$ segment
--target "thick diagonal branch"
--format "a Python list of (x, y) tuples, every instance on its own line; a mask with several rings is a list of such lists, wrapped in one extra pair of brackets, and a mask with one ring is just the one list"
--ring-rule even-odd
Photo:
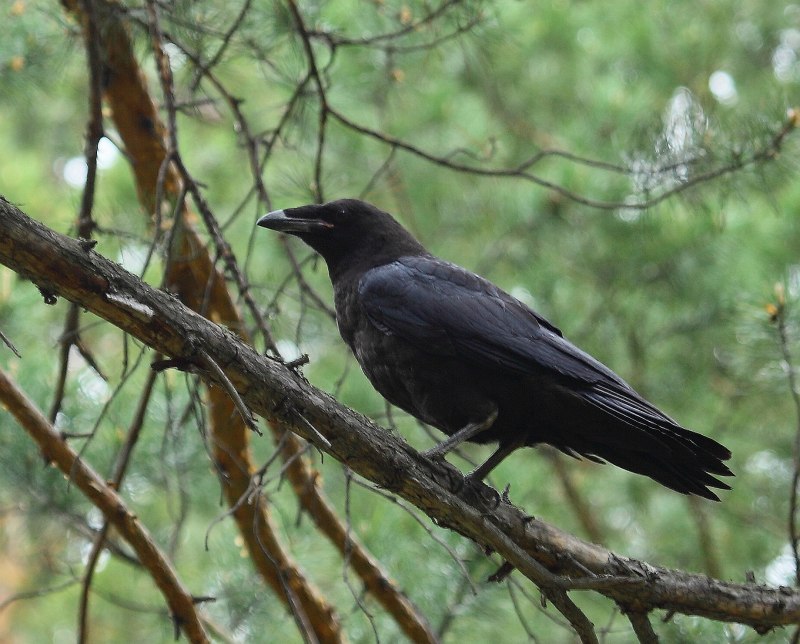
[[(113, 262), (34, 221), (5, 200), (0, 200), (0, 262), (32, 280), (46, 296), (60, 295), (75, 302), (166, 355), (191, 361), (198, 342), (219, 365), (251, 409), (268, 418), (274, 418), (311, 441), (309, 423), (331, 443), (324, 450), (365, 478), (413, 503), (437, 522), (498, 553), (528, 577), (547, 588), (595, 590), (636, 613), (658, 608), (764, 628), (800, 622), (800, 592), (793, 589), (729, 583), (697, 574), (657, 567), (618, 555), (529, 517), (508, 502), (489, 509), (475, 500), (472, 488), (461, 485), (461, 476), (453, 467), (428, 461), (400, 439), (316, 389), (279, 362), (265, 358), (226, 329), (190, 311), (170, 295), (148, 286)], [(213, 383), (211, 373), (201, 377)]]

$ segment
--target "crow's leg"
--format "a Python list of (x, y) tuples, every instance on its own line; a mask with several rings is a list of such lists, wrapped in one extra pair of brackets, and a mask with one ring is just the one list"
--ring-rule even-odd
[(498, 411), (496, 407), (483, 421), (476, 423), (469, 423), (454, 434), (432, 448), (422, 453), (422, 455), (435, 460), (443, 459), (445, 455), (464, 442), (469, 440), (480, 433), (490, 428), (495, 421), (498, 415)]
[(524, 445), (524, 442), (514, 442), (500, 445), (496, 451), (490, 455), (488, 459), (465, 477), (469, 481), (481, 481), (504, 459), (513, 451)]

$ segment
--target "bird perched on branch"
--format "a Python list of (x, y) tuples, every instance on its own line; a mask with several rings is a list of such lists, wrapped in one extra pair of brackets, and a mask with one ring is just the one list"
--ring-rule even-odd
[(439, 460), (463, 441), (498, 444), (497, 450), (468, 476), (480, 481), (515, 448), (546, 443), (570, 455), (613, 464), (652, 479), (678, 492), (719, 500), (710, 488), (731, 489), (713, 475), (732, 476), (724, 462), (731, 452), (718, 442), (685, 428), (653, 406), (610, 369), (565, 339), (559, 329), (515, 298), (476, 274), (432, 255), (388, 213), (361, 201), (349, 199), (270, 212), (259, 219), (257, 225), (298, 236), (325, 259), (332, 282), (338, 328), (370, 382), (388, 401), (449, 436), (425, 454)]

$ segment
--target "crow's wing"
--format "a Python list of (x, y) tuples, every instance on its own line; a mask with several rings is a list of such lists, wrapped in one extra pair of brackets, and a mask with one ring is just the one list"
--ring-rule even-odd
[[(613, 371), (562, 337), (559, 330), (518, 300), (486, 280), (458, 266), (430, 256), (413, 256), (371, 269), (362, 276), (359, 285), (359, 301), (370, 321), (382, 332), (403, 338), (420, 350), (436, 354), (457, 356), (476, 364), (489, 365), (525, 375), (552, 376), (560, 380), (586, 402), (628, 426), (636, 429), (657, 440), (677, 441), (690, 449), (700, 449), (722, 459), (730, 457), (729, 451), (715, 441), (685, 429), (644, 399)], [(719, 474), (729, 474), (727, 467), (713, 459), (704, 467)]]
[(362, 276), (359, 285), (359, 300), (370, 321), (383, 332), (403, 338), (421, 350), (441, 354), (457, 355), (472, 362), (488, 364), (524, 374), (539, 374), (553, 372), (588, 384), (602, 382), (628, 388), (622, 379), (602, 364), (563, 338), (558, 329), (518, 300), (486, 280), (458, 266), (430, 256), (413, 256), (371, 269)]

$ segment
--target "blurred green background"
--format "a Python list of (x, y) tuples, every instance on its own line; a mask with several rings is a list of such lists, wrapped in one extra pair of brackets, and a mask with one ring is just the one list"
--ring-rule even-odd
[[(741, 582), (750, 570), (760, 583), (795, 585), (795, 569), (787, 530), (798, 421), (788, 378), (800, 361), (797, 308), (800, 280), (796, 134), (790, 134), (776, 158), (699, 184), (646, 210), (625, 206), (766, 150), (800, 97), (800, 6), (786, 2), (656, 0), (652, 2), (516, 1), (447, 3), (441, 15), (396, 38), (359, 41), (412, 26), (441, 5), (418, 2), (299, 2), (307, 27), (351, 40), (331, 50), (323, 36), (314, 40), (333, 108), (349, 119), (459, 165), (511, 169), (541, 150), (554, 149), (632, 169), (627, 174), (552, 155), (530, 170), (565, 190), (560, 194), (520, 178), (485, 177), (455, 171), (328, 120), (320, 186), (314, 186), (319, 104), (311, 83), (301, 94), (263, 169), (264, 181), (275, 209), (309, 203), (319, 187), (325, 199), (360, 196), (392, 212), (436, 254), (481, 273), (535, 308), (673, 417), (732, 448), (733, 489), (720, 504), (694, 502), (633, 474), (532, 450), (517, 451), (491, 475), (496, 486), (511, 482), (511, 499), (528, 513), (629, 556)], [(231, 519), (215, 522), (226, 510), (204, 443), (202, 405), (188, 376), (167, 371), (157, 379), (157, 394), (122, 493), (168, 553), (192, 592), (217, 598), (205, 608), (234, 641), (301, 641), (293, 621), (253, 572)], [(311, 382), (387, 426), (385, 407), (339, 339), (334, 322), (302, 295), (277, 236), (252, 228), (267, 205), (257, 201), (242, 141), (226, 103), (175, 45), (168, 46), (179, 100), (179, 151), (206, 196), (271, 323), (286, 358), (307, 352), (311, 362), (302, 370)], [(87, 69), (80, 30), (55, 0), (9, 0), (0, 7), (0, 193), (55, 230), (73, 234), (85, 173), (83, 149), (87, 115)], [(80, 575), (99, 516), (40, 454), (7, 413), (0, 418), (0, 636), (12, 642), (74, 641)], [(449, 642), (571, 642), (574, 638), (523, 577), (498, 585), (484, 581), (497, 566), (472, 544), (409, 513), (363, 486), (349, 485), (351, 526)], [(152, 357), (120, 332), (85, 313), (81, 330), (109, 382), (73, 355), (60, 430), (96, 433), (83, 457), (105, 476), (119, 448)], [(303, 50), (284, 4), (254, 0), (213, 71), (245, 113), (252, 131), (268, 139), (307, 69)], [(274, 465), (266, 490), (290, 551), (337, 609), (352, 642), (403, 641), (396, 626), (367, 596), (361, 611), (359, 582), (298, 509), (296, 499)], [(0, 268), (0, 327), (23, 353), (21, 361), (0, 346), (0, 360), (42, 409), (50, 407), (66, 303), (47, 308), (35, 287)], [(105, 553), (92, 588), (92, 641), (172, 641), (172, 627), (152, 580), (119, 555)], [(108, 120), (95, 207), (99, 252), (139, 272), (152, 240), (124, 157)], [(205, 62), (214, 56), (243, 3), (182, 0), (160, 8), (167, 35)], [(743, 627), (679, 616), (654, 626), (665, 642), (783, 642), (789, 630), (761, 636)], [(573, 594), (609, 642), (632, 642), (628, 623), (609, 603), (588, 593)], [(158, 85), (141, 5), (126, 1), (138, 56), (156, 96)], [(313, 453), (330, 497), (344, 517), (347, 482), (341, 464)], [(409, 442), (424, 449), (433, 441), (416, 422), (395, 409), (391, 419)], [(331, 292), (323, 264), (308, 261), (304, 275), (327, 303)], [(786, 344), (768, 311), (785, 299)], [(260, 465), (273, 451), (268, 437), (252, 441)], [(157, 286), (162, 266), (156, 258), (145, 275)], [(465, 452), (477, 462), (489, 449), (471, 446)], [(585, 200), (619, 204), (599, 209)], [(310, 252), (292, 241), (301, 260)], [(583, 515), (566, 492), (576, 493)]]

